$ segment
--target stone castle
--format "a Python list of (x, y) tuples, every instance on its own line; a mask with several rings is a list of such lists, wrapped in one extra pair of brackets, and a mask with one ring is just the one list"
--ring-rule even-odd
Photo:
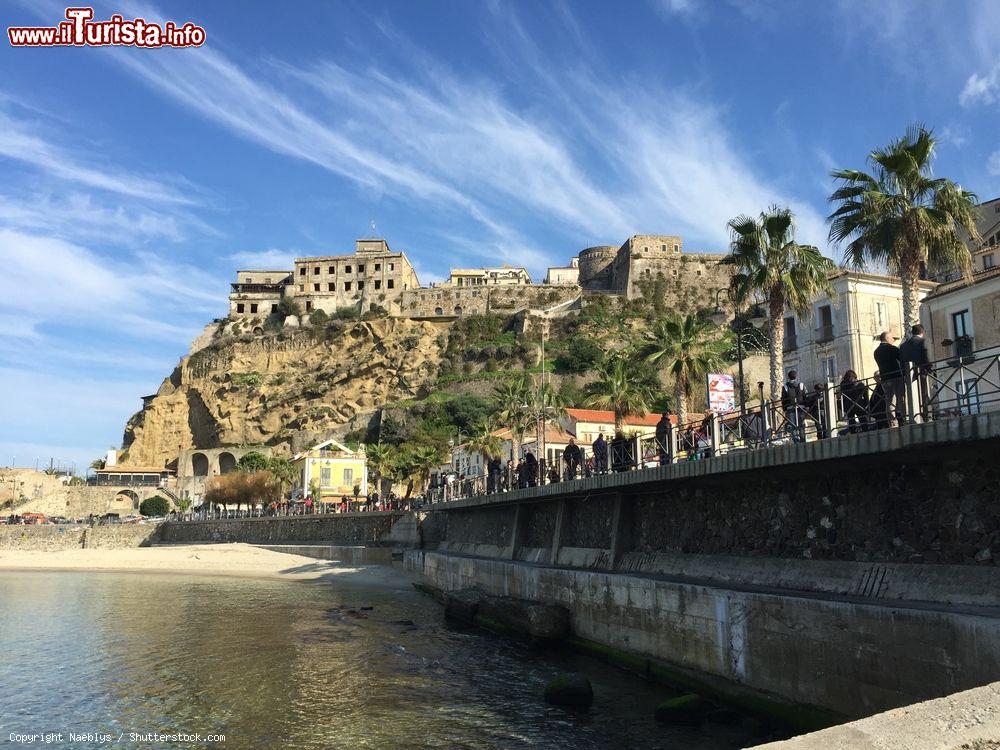
[(712, 305), (714, 291), (728, 285), (731, 272), (721, 264), (722, 254), (683, 252), (682, 237), (670, 235), (634, 235), (619, 246), (597, 246), (584, 249), (567, 266), (549, 268), (544, 283), (534, 284), (524, 268), (452, 269), (448, 280), (422, 288), (412, 265), (404, 252), (392, 251), (384, 239), (356, 240), (354, 254), (296, 258), (293, 270), (239, 270), (230, 295), (230, 318), (262, 321), (271, 314), (283, 314), (282, 299), (294, 301), (303, 318), (318, 310), (331, 314), (346, 307), (363, 311), (385, 309), (391, 316), (418, 319), (453, 319), (464, 315), (562, 308), (591, 295), (610, 295), (626, 299), (642, 297), (645, 282), (662, 279), (660, 287), (670, 303), (682, 306), (693, 299), (701, 306)]

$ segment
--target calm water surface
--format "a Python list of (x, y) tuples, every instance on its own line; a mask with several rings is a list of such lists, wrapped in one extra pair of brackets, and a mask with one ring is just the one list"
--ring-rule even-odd
[[(0, 746), (8, 746), (9, 732), (105, 732), (117, 739), (121, 732), (224, 733), (226, 748), (637, 748), (676, 748), (680, 750), (722, 750), (756, 742), (741, 729), (693, 730), (663, 727), (652, 719), (653, 707), (668, 691), (585, 657), (542, 653), (519, 641), (446, 627), (439, 606), (401, 581), (398, 588), (366, 586), (364, 580), (312, 583), (225, 578), (86, 572), (0, 572)], [(547, 706), (540, 698), (547, 680), (565, 670), (583, 671), (594, 681), (595, 705), (583, 714)], [(187, 747), (186, 742), (128, 743), (83, 742), (46, 747)]]

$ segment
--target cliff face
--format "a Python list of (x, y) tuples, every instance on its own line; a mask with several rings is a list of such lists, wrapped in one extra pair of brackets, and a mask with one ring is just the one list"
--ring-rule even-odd
[(127, 423), (123, 444), (129, 465), (164, 466), (185, 449), (265, 443), (284, 455), (364, 421), (382, 405), (416, 397), (438, 376), (442, 347), (438, 339), (448, 328), (439, 324), (401, 319), (377, 319), (368, 321), (338, 323), (252, 338), (222, 338), (206, 346), (201, 339), (170, 377), (163, 382), (155, 398)]

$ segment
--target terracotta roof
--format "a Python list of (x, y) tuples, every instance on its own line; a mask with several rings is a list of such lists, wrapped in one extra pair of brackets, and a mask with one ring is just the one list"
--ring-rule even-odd
[[(571, 409), (565, 409), (568, 415), (578, 421), (612, 424), (613, 425), (615, 421), (613, 411), (569, 408)], [(648, 414), (642, 417), (633, 415), (626, 418), (623, 422), (627, 425), (646, 426), (655, 426), (658, 422), (660, 418), (660, 414)], [(676, 416), (670, 415), (670, 420), (676, 424)]]

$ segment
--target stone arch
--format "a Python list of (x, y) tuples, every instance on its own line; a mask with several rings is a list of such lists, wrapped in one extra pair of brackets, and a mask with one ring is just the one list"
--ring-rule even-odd
[(115, 505), (117, 508), (119, 503), (126, 503), (131, 506), (132, 509), (138, 511), (140, 502), (138, 493), (130, 489), (122, 489), (117, 492), (114, 499)]
[(219, 474), (226, 474), (236, 470), (236, 459), (232, 453), (224, 452), (219, 454), (218, 458), (219, 466)]
[(203, 453), (194, 453), (191, 458), (192, 464), (192, 472), (194, 476), (208, 476), (209, 470), (209, 461), (207, 456)]
[(262, 336), (264, 332), (263, 328), (260, 326), (255, 326), (252, 331), (253, 335), (260, 336)]
[(454, 311), (455, 315), (459, 316), (462, 314), (463, 310), (461, 306), (457, 305), (456, 307), (455, 305)]
[(435, 315), (439, 316), (443, 315), (443, 310), (441, 307), (437, 307), (436, 309), (435, 307)]

